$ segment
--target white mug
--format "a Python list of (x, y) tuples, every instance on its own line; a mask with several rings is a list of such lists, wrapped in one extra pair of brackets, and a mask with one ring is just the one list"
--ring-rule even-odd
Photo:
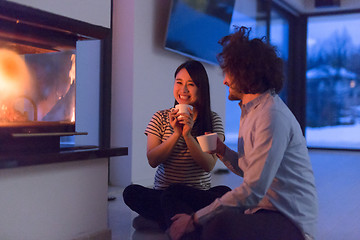
[(203, 152), (211, 152), (215, 150), (216, 150), (217, 144), (217, 133), (209, 133), (211, 134), (202, 135), (197, 137), (197, 139)]
[[(180, 110), (177, 112), (180, 114), (190, 114), (188, 110), (189, 107), (192, 111), (193, 107), (191, 105), (185, 104), (177, 104), (176, 106), (175, 104), (175, 109), (176, 109)], [(183, 116), (178, 116), (179, 121), (182, 117)]]
[(179, 110), (178, 113), (185, 114), (189, 114), (188, 108), (190, 108), (192, 111), (193, 107), (191, 105), (185, 104), (178, 104), (174, 106), (176, 107), (175, 108)]

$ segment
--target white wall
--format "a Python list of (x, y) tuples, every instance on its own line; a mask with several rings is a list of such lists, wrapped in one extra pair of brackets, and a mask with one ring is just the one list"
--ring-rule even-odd
[[(146, 138), (144, 131), (153, 114), (158, 110), (171, 107), (175, 101), (172, 93), (173, 85), (173, 75), (175, 70), (186, 58), (177, 54), (163, 49), (163, 43), (165, 36), (170, 5), (170, 0), (115, 0), (113, 10), (113, 64), (112, 87), (112, 135), (111, 140), (113, 146), (128, 146), (130, 155), (111, 160), (110, 175), (110, 180), (113, 185), (125, 186), (131, 183), (139, 183), (145, 185), (152, 185), (155, 171), (147, 164), (146, 152)], [(226, 90), (222, 83), (223, 77), (219, 67), (203, 63), (209, 74), (212, 106), (213, 110), (219, 113), (225, 122), (225, 110)]]
[(63, 0), (59, 1), (51, 0), (10, 0), (11, 2), (15, 2), (26, 6), (33, 7), (38, 9), (56, 14), (75, 19), (86, 22), (103, 27), (110, 28), (111, 4), (111, 0)]
[(5, 240), (15, 240), (19, 239), (36, 240), (61, 240), (85, 237), (94, 233), (100, 232), (108, 229), (107, 222), (107, 188), (108, 162), (106, 158), (83, 161), (79, 161), (4, 169), (0, 169), (0, 204), (1, 208), (0, 221), (0, 239)]

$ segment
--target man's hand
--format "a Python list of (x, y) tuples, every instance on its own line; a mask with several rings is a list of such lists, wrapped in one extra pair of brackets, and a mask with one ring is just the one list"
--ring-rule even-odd
[[(215, 154), (219, 157), (222, 156), (220, 157), (224, 156), (225, 152), (226, 145), (224, 144), (222, 140), (218, 137), (217, 140), (216, 149), (213, 151), (207, 152), (211, 154)], [(205, 132), (205, 135), (208, 134), (212, 133), (210, 132)]]
[(170, 227), (169, 234), (172, 240), (178, 240), (186, 233), (188, 233), (194, 231), (195, 229), (192, 218), (190, 215), (186, 214), (176, 214), (176, 215), (171, 218), (171, 219), (173, 222), (171, 226)]

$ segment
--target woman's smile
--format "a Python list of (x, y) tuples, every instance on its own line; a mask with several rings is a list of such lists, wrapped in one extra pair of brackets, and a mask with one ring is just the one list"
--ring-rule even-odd
[(185, 100), (189, 99), (191, 97), (188, 95), (179, 95), (179, 98)]
[(174, 91), (173, 89), (174, 96), (177, 102), (180, 103), (184, 104), (195, 105), (197, 98), (198, 87), (195, 84), (189, 74), (185, 68), (183, 68), (177, 73), (174, 84)]

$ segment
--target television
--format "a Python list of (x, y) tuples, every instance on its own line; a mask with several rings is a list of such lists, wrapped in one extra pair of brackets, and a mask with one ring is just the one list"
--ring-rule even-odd
[(218, 64), (216, 56), (222, 49), (221, 45), (218, 43), (221, 38), (229, 34), (230, 30), (232, 17), (234, 8), (235, 0), (210, 0), (206, 1), (196, 0), (173, 0), (169, 17), (165, 42), (165, 49), (169, 50), (194, 59), (216, 65)]

